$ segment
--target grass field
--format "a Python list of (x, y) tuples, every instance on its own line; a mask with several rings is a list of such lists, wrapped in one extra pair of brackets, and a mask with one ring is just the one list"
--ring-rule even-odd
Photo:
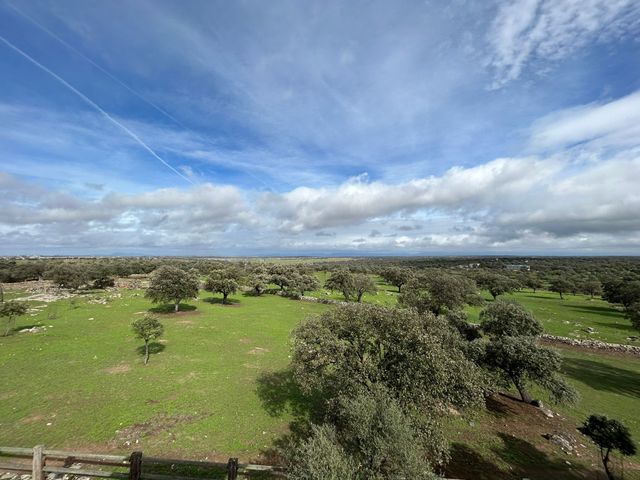
[[(635, 441), (640, 443), (640, 418), (638, 414), (640, 410), (640, 357), (622, 356), (607, 356), (594, 352), (560, 349), (563, 356), (563, 372), (569, 380), (581, 394), (581, 400), (576, 406), (557, 408), (566, 415), (582, 420), (594, 413), (605, 415), (622, 420), (630, 430)], [(640, 455), (636, 455), (636, 459), (640, 461)]]
[[(634, 330), (622, 311), (599, 298), (591, 299), (584, 295), (563, 295), (565, 299), (560, 299), (557, 293), (545, 291), (521, 291), (498, 298), (518, 301), (531, 311), (543, 324), (546, 332), (553, 335), (564, 336), (579, 339), (591, 339), (614, 343), (640, 345), (640, 341), (627, 340), (628, 337), (639, 336), (640, 332)], [(396, 305), (398, 296), (397, 288), (386, 284), (379, 276), (373, 276), (378, 288), (378, 294), (364, 294), (363, 302), (387, 305)], [(311, 296), (341, 300), (345, 300), (340, 292), (333, 292), (322, 289), (307, 294)], [(483, 307), (479, 306), (466, 308), (469, 315), (469, 321), (477, 323), (479, 320), (479, 314)], [(322, 285), (329, 276), (329, 272), (317, 272), (317, 276)], [(483, 292), (484, 299), (488, 302), (494, 301), (488, 292)], [(596, 331), (590, 334), (586, 331), (590, 327)]]
[[(20, 333), (0, 339), (0, 444), (26, 446), (42, 443), (50, 446), (129, 450), (127, 440), (149, 453), (189, 456), (237, 455), (243, 458), (254, 457), (283, 431), (288, 420), (286, 415), (277, 418), (269, 414), (257, 392), (257, 378), (266, 372), (280, 370), (288, 364), (288, 337), (292, 328), (305, 316), (322, 311), (326, 306), (295, 301), (275, 296), (254, 297), (239, 295), (232, 298), (234, 306), (223, 306), (207, 294), (193, 304), (198, 310), (164, 316), (165, 336), (153, 349), (162, 351), (153, 355), (147, 368), (136, 350), (142, 344), (132, 336), (130, 325), (132, 320), (153, 306), (137, 292), (122, 291), (122, 297), (105, 305), (88, 303), (85, 296), (74, 309), (67, 300), (52, 303), (34, 316), (25, 316), (18, 320), (19, 329), (38, 323), (48, 327), (44, 333)], [(58, 318), (47, 319), (53, 311)]]
[[(137, 291), (119, 290), (120, 298), (112, 298), (105, 304), (95, 302), (114, 293), (80, 295), (74, 305), (67, 299), (49, 304), (33, 303), (39, 309), (17, 320), (18, 329), (37, 324), (48, 327), (41, 333), (18, 333), (0, 340), (0, 444), (30, 446), (41, 443), (54, 447), (130, 452), (134, 447), (148, 454), (225, 459), (234, 454), (244, 460), (255, 459), (285, 432), (292, 415), (285, 406), (291, 393), (287, 379), (278, 375), (289, 363), (289, 332), (305, 316), (323, 311), (327, 306), (270, 295), (255, 297), (241, 294), (231, 297), (233, 305), (222, 306), (219, 297), (206, 293), (178, 314), (161, 315), (167, 331), (161, 342), (155, 344), (149, 365), (144, 368), (139, 350), (142, 343), (131, 335), (130, 322), (154, 306)], [(557, 408), (565, 417), (568, 428), (575, 428), (589, 413), (601, 413), (617, 418), (629, 426), (635, 438), (640, 440), (640, 425), (637, 414), (640, 407), (640, 358), (614, 356), (563, 349), (565, 373), (582, 395), (582, 401), (575, 407)], [(504, 436), (513, 426), (491, 411), (474, 427), (461, 427), (454, 453), (488, 462), (506, 474), (494, 478), (511, 478), (507, 472), (523, 472), (544, 460), (561, 471), (565, 461), (547, 448), (539, 434), (523, 433), (517, 442)], [(601, 301), (572, 296), (563, 301), (548, 293), (519, 293), (513, 296), (535, 312), (551, 333), (566, 334), (564, 320), (582, 314), (584, 325), (592, 325), (614, 342), (628, 333), (621, 327), (627, 321)], [(366, 295), (364, 301), (396, 303), (395, 287), (379, 285), (390, 294)], [(515, 417), (508, 422), (530, 421), (529, 417)], [(589, 478), (558, 475), (553, 478)], [(502, 421), (505, 432), (495, 428)]]
[[(542, 322), (547, 333), (579, 339), (594, 339), (613, 343), (632, 344), (640, 345), (640, 341), (628, 341), (627, 337), (640, 335), (640, 333), (632, 328), (629, 320), (625, 318), (623, 313), (599, 298), (590, 299), (583, 295), (564, 295), (564, 300), (559, 299), (558, 294), (544, 291), (530, 292), (522, 291), (509, 295), (504, 295), (497, 298), (516, 300), (533, 312), (536, 317)], [(467, 307), (470, 321), (477, 322), (482, 307)], [(492, 301), (491, 296), (485, 292), (484, 296), (487, 301)], [(596, 331), (591, 334), (586, 331), (589, 326)]]
[[(564, 360), (564, 370), (569, 382), (577, 388), (583, 398), (577, 405), (560, 407), (546, 402), (544, 393), (534, 388), (533, 393), (560, 415), (549, 419), (536, 408), (503, 396), (493, 397), (488, 403), (488, 409), (472, 420), (457, 418), (449, 425), (448, 434), (452, 441), (452, 461), (446, 470), (449, 477), (479, 480), (519, 480), (523, 478), (565, 480), (605, 480), (596, 446), (575, 430), (589, 414), (597, 413), (621, 420), (630, 430), (637, 443), (640, 436), (640, 424), (637, 413), (640, 402), (640, 359), (631, 357), (612, 357), (572, 350), (561, 349)], [(571, 454), (566, 453), (558, 446), (545, 439), (543, 435), (552, 433), (576, 439), (576, 450)], [(640, 455), (625, 459), (624, 471), (626, 479), (640, 479)], [(620, 473), (620, 457), (615, 454), (614, 467)], [(513, 398), (518, 396), (511, 391)]]

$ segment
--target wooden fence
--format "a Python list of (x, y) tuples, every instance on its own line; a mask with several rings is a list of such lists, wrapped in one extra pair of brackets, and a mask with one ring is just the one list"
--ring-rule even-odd
[[(130, 455), (107, 455), (91, 453), (80, 453), (46, 449), (43, 445), (32, 448), (0, 447), (0, 470), (13, 471), (32, 474), (32, 480), (45, 480), (45, 474), (70, 474), (68, 475), (129, 480), (203, 480), (206, 476), (194, 477), (171, 474), (150, 473), (159, 467), (174, 467), (206, 469), (216, 470), (220, 473), (217, 478), (226, 474), (227, 480), (237, 480), (238, 474), (245, 475), (260, 474), (272, 476), (284, 476), (284, 470), (276, 466), (238, 463), (238, 458), (230, 458), (227, 463), (151, 457), (143, 457), (142, 452), (134, 452)], [(71, 468), (73, 464), (119, 467), (120, 471), (114, 470)], [(31, 457), (31, 464), (17, 461), (4, 461), (6, 457), (10, 457), (26, 459)], [(47, 465), (48, 460), (63, 464), (61, 466)]]

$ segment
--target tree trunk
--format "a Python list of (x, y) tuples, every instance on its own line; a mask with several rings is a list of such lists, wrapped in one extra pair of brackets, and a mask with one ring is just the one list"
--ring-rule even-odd
[(223, 304), (227, 304), (227, 301), (228, 293), (223, 293), (223, 302), (222, 302)]
[(146, 365), (148, 364), (149, 356), (149, 349), (148, 340), (145, 340), (145, 350), (144, 365)]
[(562, 300), (563, 300), (563, 296), (562, 292), (559, 292), (560, 298)]
[(605, 454), (602, 458), (603, 465), (608, 479), (611, 480), (615, 480), (615, 476), (612, 474), (614, 473), (609, 470), (609, 465), (610, 457), (609, 459), (610, 449), (607, 449)]
[(402, 285), (398, 285), (398, 293), (402, 293), (401, 292)]
[(361, 303), (364, 292), (362, 293), (358, 293), (357, 298), (357, 302), (360, 303)]
[(520, 395), (523, 402), (526, 403), (531, 404), (533, 399), (532, 399), (525, 386), (519, 381), (514, 381), (514, 383)]

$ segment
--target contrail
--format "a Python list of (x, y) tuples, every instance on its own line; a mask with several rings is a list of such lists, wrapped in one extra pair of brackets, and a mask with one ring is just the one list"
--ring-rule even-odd
[(58, 75), (26, 53), (14, 45), (9, 41), (0, 35), (0, 40), (13, 50), (18, 53), (39, 68), (47, 73), (74, 93), (85, 102), (103, 115), (114, 124), (119, 127), (155, 158), (179, 176), (188, 182), (194, 185), (193, 181), (181, 173), (162, 158), (150, 147), (146, 143), (127, 127), (114, 118), (97, 104)]
[(148, 99), (125, 83), (73, 46), (67, 42), (55, 33), (50, 30), (33, 18), (22, 11), (10, 2), (6, 1), (5, 3), (17, 13), (30, 22), (49, 35), (79, 56), (106, 75), (111, 79), (119, 84), (148, 105), (186, 130), (186, 127), (177, 119), (172, 115)]
[[(5, 1), (5, 4), (15, 11), (18, 14), (55, 39), (57, 41), (69, 49), (89, 63), (111, 79), (126, 89), (131, 93), (148, 105), (172, 121), (184, 130), (188, 132), (193, 132), (175, 117), (159, 106), (146, 98), (141, 94), (121, 80), (70, 44), (54, 32), (50, 30), (32, 17), (25, 13), (9, 1)], [(244, 172), (262, 184), (270, 190), (274, 189), (261, 178), (257, 176), (248, 169), (243, 168)], [(198, 134), (195, 134), (201, 139), (213, 146), (213, 144)]]

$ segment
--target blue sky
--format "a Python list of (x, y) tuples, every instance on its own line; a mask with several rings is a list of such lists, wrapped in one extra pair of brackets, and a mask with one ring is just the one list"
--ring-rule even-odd
[(313, 2), (13, 1), (0, 0), (0, 254), (43, 253), (250, 255), (279, 254), (639, 254), (640, 247), (640, 4), (631, 0), (531, 0), (472, 2)]

